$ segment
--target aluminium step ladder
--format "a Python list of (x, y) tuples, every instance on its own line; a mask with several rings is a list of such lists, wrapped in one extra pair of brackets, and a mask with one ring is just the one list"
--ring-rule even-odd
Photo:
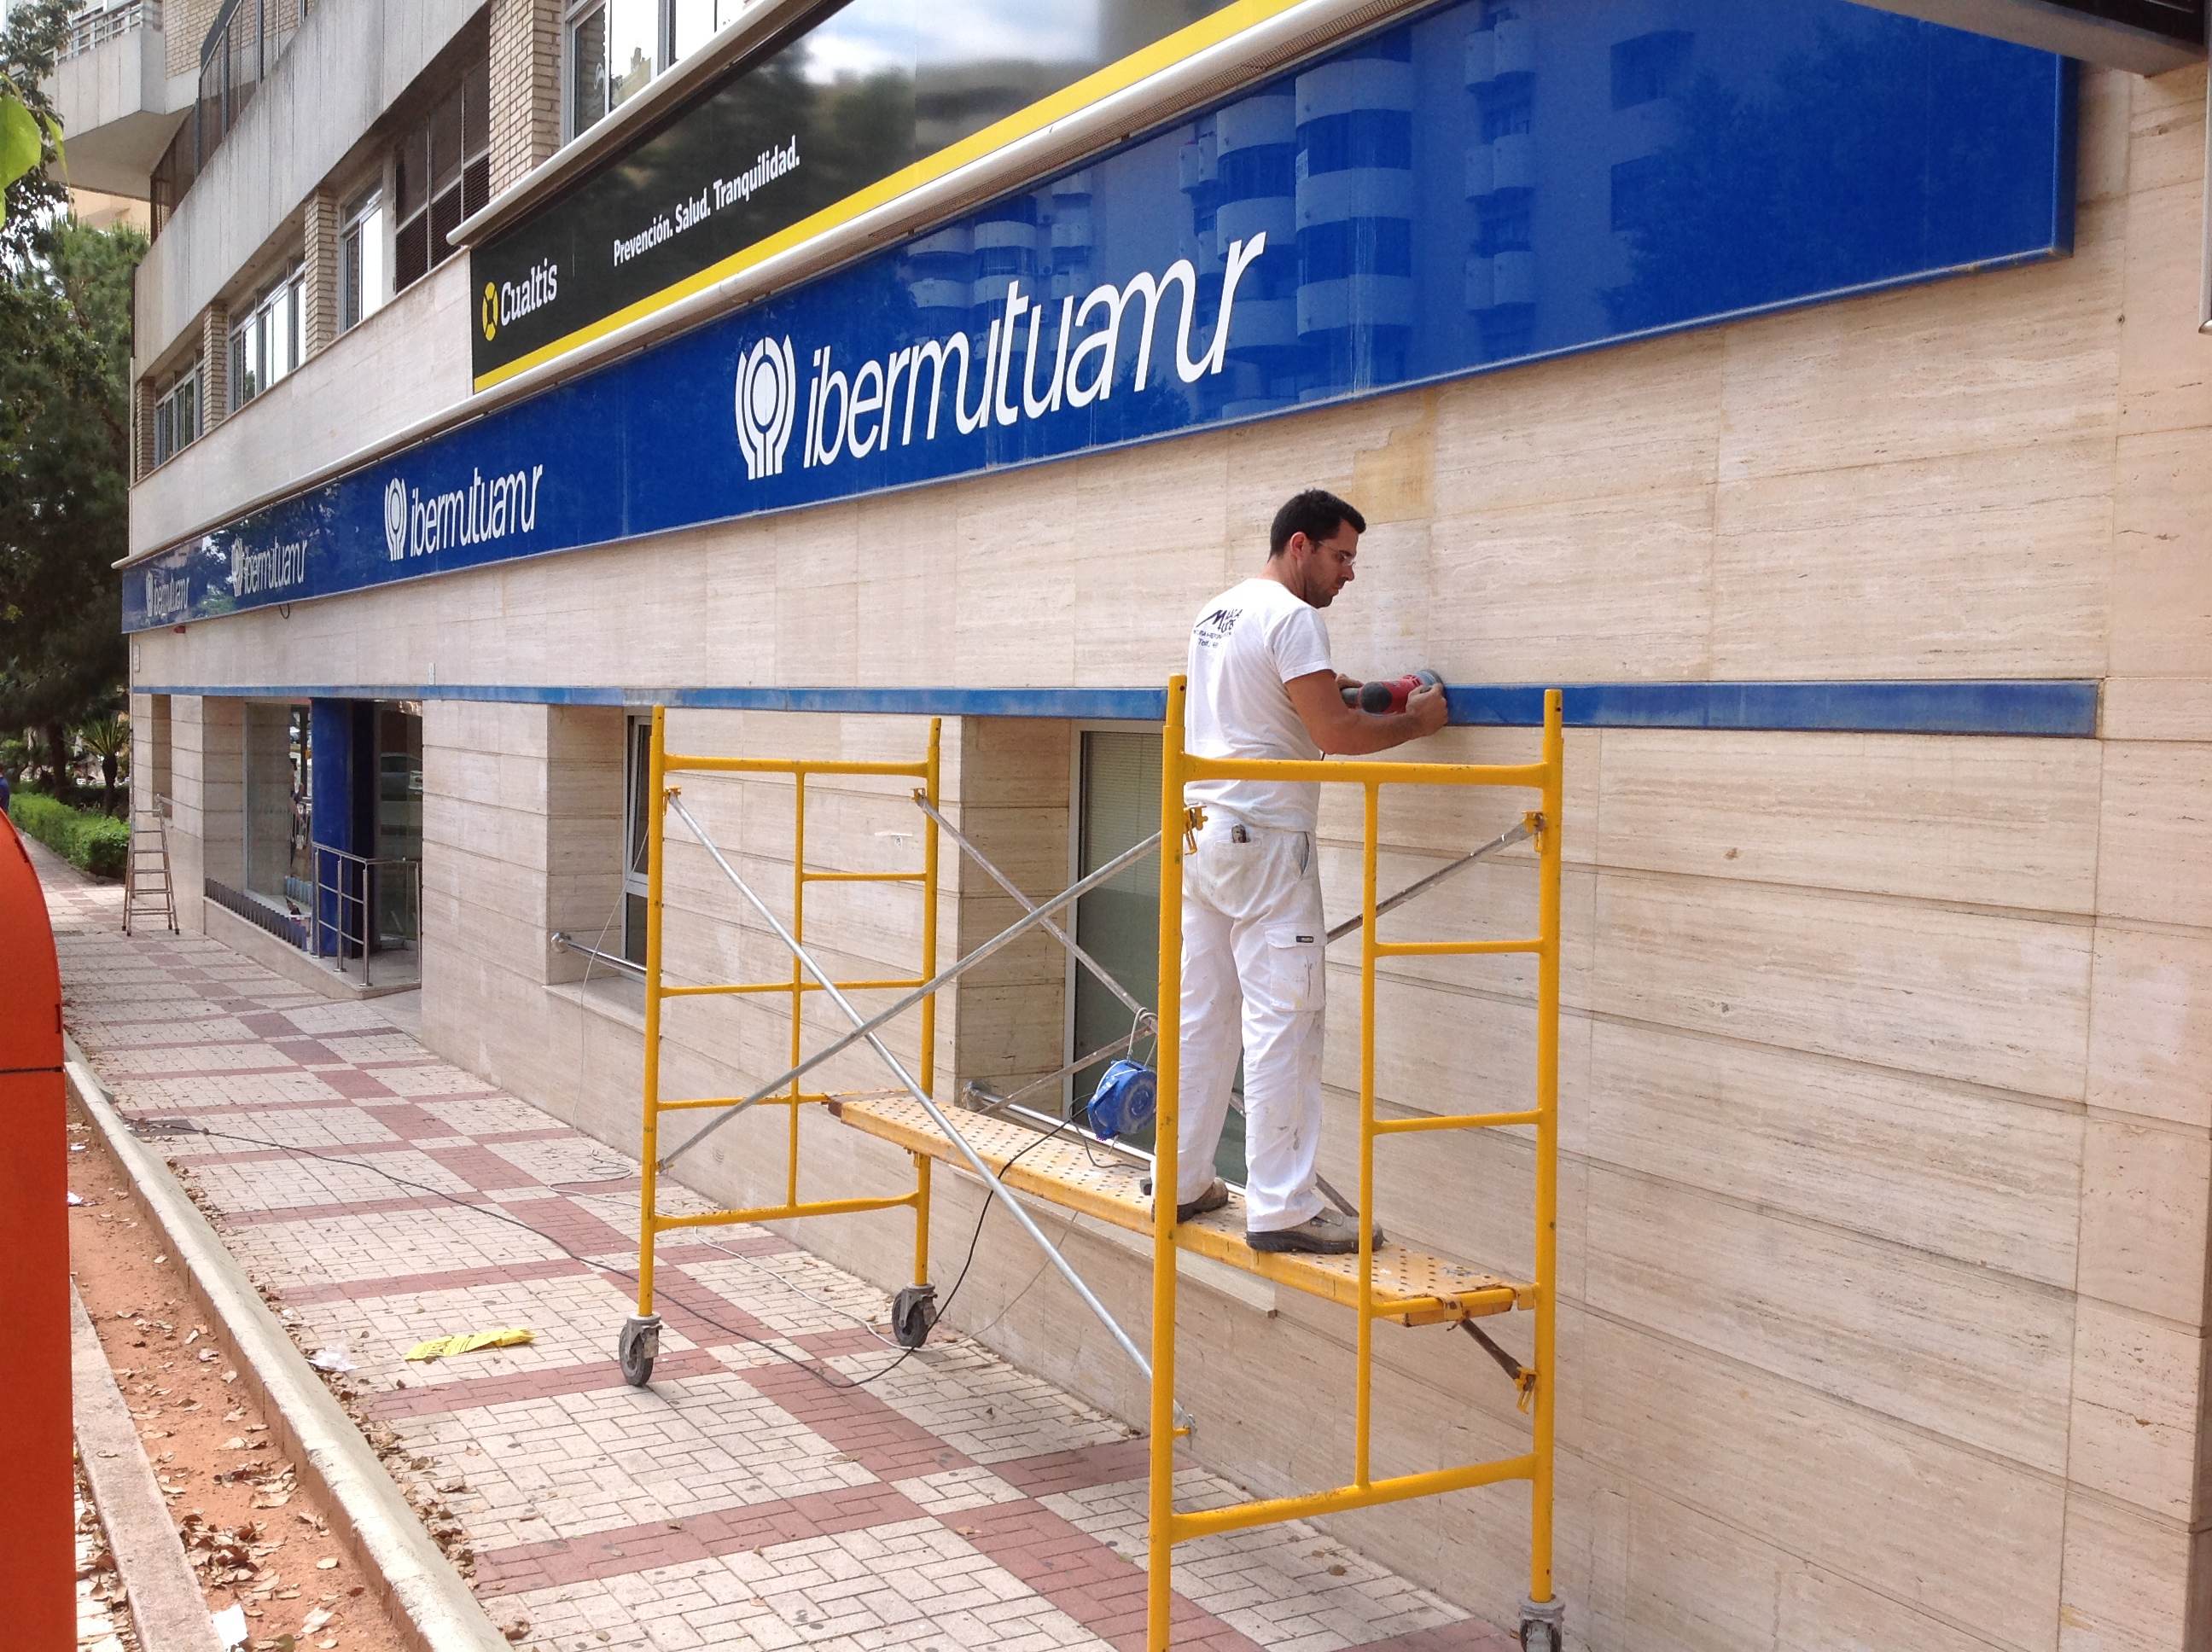
[(161, 919), (170, 933), (179, 933), (167, 836), (167, 799), (158, 798), (151, 807), (133, 808), (129, 848), (125, 872), (125, 894), (124, 933), (132, 933), (134, 916)]

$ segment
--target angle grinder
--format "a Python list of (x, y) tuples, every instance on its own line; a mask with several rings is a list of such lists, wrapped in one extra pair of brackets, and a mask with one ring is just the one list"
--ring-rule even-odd
[(1353, 687), (1345, 687), (1341, 691), (1346, 704), (1370, 714), (1389, 714), (1404, 711), (1413, 693), (1425, 687), (1442, 687), (1442, 679), (1432, 671), (1419, 670), (1395, 679), (1370, 681)]

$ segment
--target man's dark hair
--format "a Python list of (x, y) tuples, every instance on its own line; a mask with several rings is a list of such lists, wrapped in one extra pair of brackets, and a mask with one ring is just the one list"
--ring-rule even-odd
[(1269, 559), (1281, 555), (1294, 535), (1303, 533), (1311, 541), (1320, 543), (1335, 532), (1340, 525), (1348, 522), (1355, 532), (1365, 532), (1367, 524), (1363, 515), (1349, 503), (1325, 489), (1311, 489), (1295, 495), (1278, 510), (1271, 526)]

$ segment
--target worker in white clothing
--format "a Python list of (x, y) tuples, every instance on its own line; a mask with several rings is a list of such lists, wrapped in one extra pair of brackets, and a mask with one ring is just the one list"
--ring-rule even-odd
[[(1248, 1241), (1255, 1250), (1340, 1254), (1358, 1249), (1357, 1226), (1326, 1207), (1315, 1186), (1321, 1121), (1325, 933), (1315, 838), (1320, 787), (1312, 783), (1212, 780), (1188, 784), (1185, 802), (1206, 813), (1184, 875), (1178, 1219), (1225, 1206), (1229, 1192), (1212, 1170), (1241, 1046), (1245, 1061)], [(1445, 695), (1434, 685), (1411, 694), (1402, 712), (1366, 713), (1347, 703), (1341, 690), (1355, 683), (1333, 671), (1322, 610), (1352, 582), (1364, 519), (1349, 503), (1321, 489), (1296, 495), (1275, 515), (1264, 568), (1203, 605), (1188, 643), (1187, 748), (1207, 757), (1299, 759), (1379, 752), (1444, 726)]]

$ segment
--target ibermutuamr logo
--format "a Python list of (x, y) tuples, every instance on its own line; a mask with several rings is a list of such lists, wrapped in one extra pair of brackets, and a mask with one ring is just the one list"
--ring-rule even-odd
[(797, 399), (792, 342), (787, 335), (781, 339), (763, 337), (739, 358), (735, 390), (735, 419), (738, 439), (750, 481), (781, 474), (790, 437)]
[[(1007, 283), (997, 313), (957, 331), (856, 362), (827, 344), (810, 352), (799, 466), (810, 470), (938, 439), (941, 428), (965, 436), (1107, 401), (1120, 384), (1143, 392), (1158, 373), (1189, 386), (1224, 369), (1239, 282), (1267, 248), (1263, 232), (1229, 244), (1211, 337), (1201, 346), (1194, 336), (1203, 327), (1199, 277), (1189, 259), (1176, 259), (1159, 273), (1141, 270), (1124, 282), (1104, 282), (1084, 295), (1039, 301), (1016, 279)], [(792, 341), (761, 338), (738, 358), (734, 398), (738, 440), (750, 481), (781, 475), (799, 398)]]
[(425, 495), (396, 474), (388, 480), (384, 492), (383, 524), (389, 560), (395, 562), (455, 547), (465, 548), (534, 531), (544, 465), (487, 477), (472, 466), (469, 484)]

